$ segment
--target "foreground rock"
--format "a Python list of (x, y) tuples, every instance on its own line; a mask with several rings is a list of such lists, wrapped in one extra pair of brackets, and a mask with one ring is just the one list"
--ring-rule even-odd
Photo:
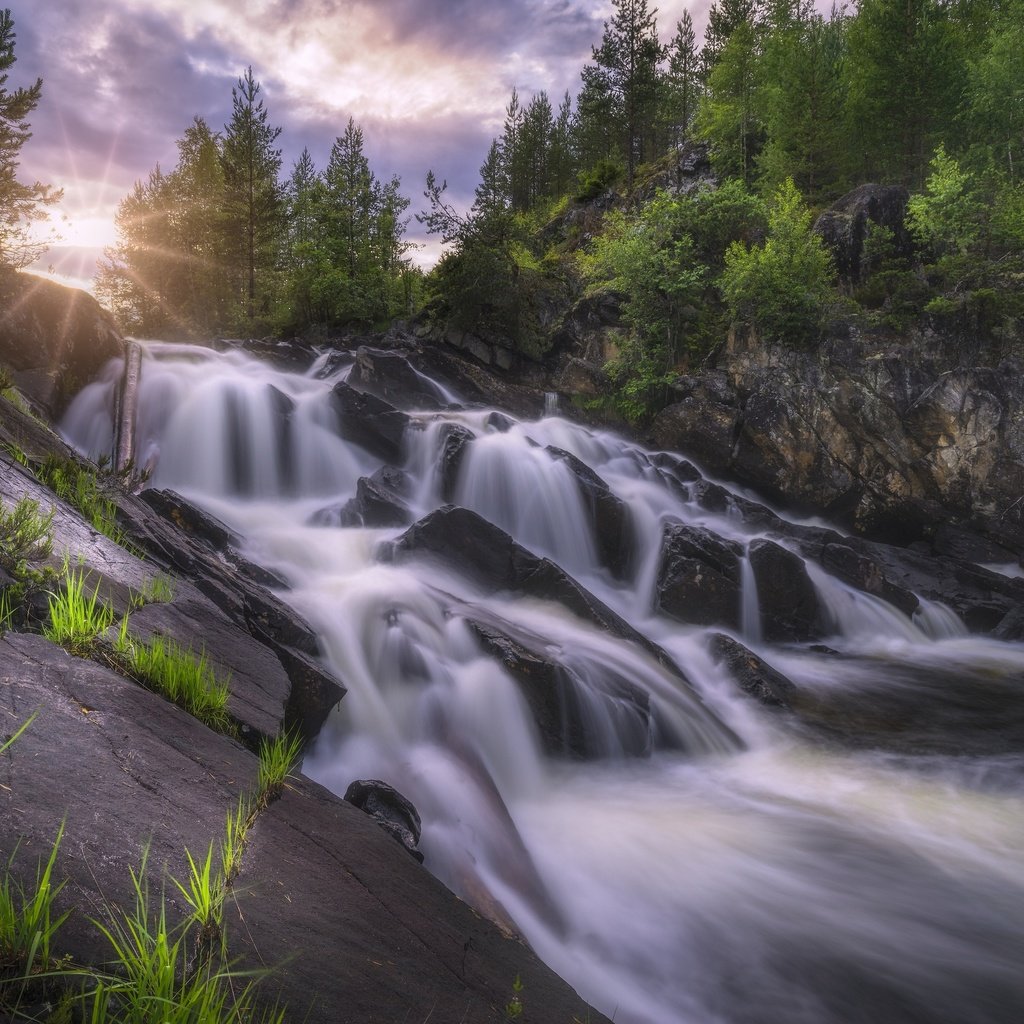
[(14, 381), (38, 408), (54, 419), (61, 414), (72, 396), (86, 384), (98, 376), (105, 363), (124, 354), (124, 341), (109, 314), (86, 292), (65, 287), (36, 276), (0, 268), (0, 364), (11, 368)]

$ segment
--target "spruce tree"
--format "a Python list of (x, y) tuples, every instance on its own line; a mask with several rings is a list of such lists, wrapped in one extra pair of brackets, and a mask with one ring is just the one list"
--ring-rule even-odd
[(229, 251), (240, 267), (240, 292), (248, 328), (255, 326), (256, 316), (269, 313), (270, 297), (266, 280), (276, 263), (276, 250), (280, 240), (283, 197), (278, 175), (281, 165), (281, 151), (274, 145), (282, 129), (270, 125), (267, 111), (260, 96), (261, 86), (255, 81), (251, 65), (232, 90), (232, 118), (225, 127), (222, 154), (224, 181), (224, 221)]
[(667, 126), (670, 140), (677, 145), (687, 136), (696, 113), (699, 98), (702, 91), (701, 68), (692, 19), (687, 11), (676, 25), (676, 31), (668, 47), (668, 60), (663, 98), (663, 120)]

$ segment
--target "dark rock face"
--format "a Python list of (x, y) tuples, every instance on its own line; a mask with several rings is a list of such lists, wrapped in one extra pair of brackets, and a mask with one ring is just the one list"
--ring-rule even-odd
[(769, 540), (756, 540), (750, 544), (748, 555), (756, 586), (761, 615), (762, 632), (766, 640), (785, 642), (804, 642), (819, 638), (822, 632), (823, 616), (816, 590), (808, 575), (803, 558)]
[[(902, 544), (935, 539), (936, 551), (1020, 557), (1024, 546), (1024, 434), (1020, 412), (1024, 405), (1024, 368), (1010, 360), (996, 367), (963, 365), (964, 352), (925, 335), (904, 340), (831, 337), (812, 352), (768, 345), (746, 335), (734, 335), (719, 359), (729, 381), (723, 393), (721, 377), (696, 376), (685, 383), (683, 400), (665, 409), (654, 422), (654, 433), (661, 446), (699, 453), (705, 464), (756, 488), (771, 499), (799, 510), (816, 512), (873, 539)], [(707, 391), (710, 412), (685, 394), (702, 394)], [(950, 523), (957, 533), (940, 529)]]
[(409, 852), (421, 864), (424, 856), (417, 848), (421, 834), (421, 819), (414, 805), (393, 787), (379, 780), (357, 780), (350, 784), (346, 791), (344, 799), (366, 813)]
[(841, 198), (829, 209), (822, 213), (815, 224), (814, 229), (832, 250), (837, 270), (843, 278), (856, 283), (860, 278), (862, 251), (870, 223), (893, 231), (897, 251), (907, 255), (912, 251), (912, 239), (904, 224), (910, 192), (902, 185), (865, 184), (859, 186)]
[(739, 545), (721, 538), (705, 529), (678, 523), (665, 526), (657, 580), (656, 601), (661, 611), (683, 622), (704, 625), (721, 624), (738, 629), (741, 603), (740, 576), (740, 559), (743, 553)]
[(427, 379), (417, 372), (401, 352), (364, 347), (356, 350), (354, 365), (347, 381), (356, 390), (370, 393), (399, 408), (437, 410), (447, 405), (441, 392)]
[(408, 416), (374, 395), (359, 392), (343, 381), (334, 386), (332, 394), (333, 406), (338, 417), (341, 433), (344, 438), (356, 444), (390, 464), (400, 464), (403, 460), (403, 438), (410, 420)]
[(404, 526), (412, 522), (413, 516), (405, 501), (408, 494), (408, 480), (403, 471), (386, 465), (369, 477), (359, 478), (356, 496), (340, 507), (329, 507), (315, 512), (310, 521), (315, 525), (384, 528)]
[(74, 394), (99, 375), (100, 369), (110, 360), (124, 356), (124, 341), (114, 324), (112, 317), (102, 309), (93, 297), (80, 290), (67, 288), (33, 275), (0, 270), (0, 362), (12, 368), (15, 381), (30, 399), (53, 418), (59, 417)]
[(820, 563), (830, 573), (857, 589), (880, 598), (893, 605), (909, 617), (916, 611), (920, 604), (916, 595), (898, 584), (893, 583), (878, 563), (847, 544), (841, 543), (832, 543), (825, 545)]
[(600, 560), (617, 578), (623, 578), (628, 571), (632, 545), (632, 520), (627, 506), (611, 492), (604, 480), (589, 467), (569, 452), (549, 445), (546, 450), (556, 461), (564, 462), (576, 479), (581, 498), (588, 513)]
[(441, 449), (439, 459), (439, 472), (442, 501), (451, 502), (454, 498), (461, 468), (469, 446), (476, 437), (469, 429), (457, 424), (446, 424), (441, 431)]
[(766, 706), (776, 708), (786, 708), (791, 705), (796, 694), (796, 687), (789, 679), (778, 672), (739, 642), (724, 634), (716, 633), (709, 638), (709, 651), (714, 659), (724, 664), (742, 690)]
[[(471, 620), (470, 625), (485, 650), (499, 661), (516, 681), (529, 705), (546, 751), (550, 754), (584, 760), (612, 756), (644, 757), (651, 753), (653, 731), (649, 695), (611, 670), (598, 681), (596, 689), (588, 687), (564, 666), (557, 663), (544, 651), (544, 641), (539, 638), (530, 646), (493, 624)], [(593, 726), (594, 703), (600, 705), (599, 712), (615, 724), (615, 739), (605, 738)]]

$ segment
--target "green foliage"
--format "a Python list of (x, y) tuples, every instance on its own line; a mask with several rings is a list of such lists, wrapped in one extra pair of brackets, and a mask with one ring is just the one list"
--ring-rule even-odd
[(220, 679), (203, 652), (197, 658), (192, 651), (163, 636), (154, 635), (144, 642), (138, 641), (129, 634), (127, 617), (123, 617), (114, 645), (114, 652), (121, 666), (146, 686), (161, 694), (215, 730), (229, 733), (232, 727), (227, 708), (229, 693), (229, 681)]
[[(11, 854), (0, 882), (0, 976), (14, 974), (26, 981), (32, 976), (48, 971), (53, 965), (53, 938), (69, 914), (54, 914), (54, 902), (65, 883), (54, 884), (53, 871), (64, 830), (63, 823), (57, 834), (46, 862), (38, 866), (34, 884), (25, 887), (13, 879), (13, 865), (18, 849)], [(7, 1001), (0, 985), (0, 1008)]]
[(198, 927), (199, 935), (196, 944), (200, 949), (209, 952), (219, 940), (222, 954), (226, 953), (226, 936), (223, 929), (224, 879), (213, 871), (213, 846), (211, 842), (204, 859), (196, 860), (189, 850), (185, 851), (189, 866), (189, 875), (185, 882), (172, 878), (173, 884), (185, 900), (190, 912), (192, 922)]
[(833, 271), (831, 258), (820, 237), (811, 229), (811, 217), (792, 181), (788, 179), (774, 196), (768, 215), (768, 236), (763, 244), (748, 247), (737, 241), (727, 250), (722, 281), (723, 294), (735, 321), (754, 325), (765, 339), (800, 344), (812, 340), (820, 330), (826, 298), (830, 294)]
[(300, 736), (284, 732), (274, 739), (264, 741), (261, 745), (259, 755), (259, 798), (264, 803), (268, 803), (279, 795), (287, 778), (291, 775), (301, 756), (303, 744)]
[(31, 86), (12, 89), (7, 88), (8, 73), (16, 60), (14, 49), (16, 38), (10, 9), (0, 9), (0, 266), (22, 268), (31, 264), (46, 251), (54, 238), (44, 238), (32, 230), (33, 225), (47, 219), (46, 207), (60, 201), (63, 192), (37, 182), (30, 185), (20, 182), (17, 177), (21, 148), (32, 135), (27, 118), (40, 102), (42, 90), (42, 80), (38, 79)]
[(37, 501), (24, 496), (9, 512), (0, 500), (0, 567), (16, 578), (23, 578), (28, 570), (29, 563), (44, 561), (52, 553), (52, 528), (54, 513), (53, 508), (46, 514), (42, 513)]
[(68, 459), (49, 453), (36, 472), (37, 478), (60, 497), (77, 508), (96, 530), (122, 546), (125, 540), (123, 533), (116, 524), (116, 505), (104, 492), (95, 473)]
[(505, 1019), (509, 1021), (517, 1020), (522, 1016), (524, 1009), (522, 998), (522, 994), (524, 987), (520, 976), (517, 974), (513, 982), (512, 989), (513, 994), (504, 1009)]
[(91, 594), (87, 593), (85, 584), (86, 574), (83, 570), (78, 572), (71, 571), (67, 573), (61, 590), (49, 597), (49, 618), (43, 629), (43, 635), (51, 641), (62, 646), (70, 653), (80, 656), (88, 656), (95, 651), (99, 637), (114, 623), (114, 611), (99, 599), (99, 580)]
[(982, 207), (973, 187), (970, 175), (962, 171), (958, 162), (946, 154), (945, 147), (940, 144), (932, 160), (924, 191), (911, 196), (908, 205), (907, 225), (917, 240), (938, 256), (954, 253), (965, 254), (978, 238)]
[(588, 170), (579, 172), (577, 189), (575, 197), (577, 201), (584, 202), (592, 201), (609, 190), (622, 180), (625, 172), (622, 164), (613, 158), (605, 157), (599, 160)]

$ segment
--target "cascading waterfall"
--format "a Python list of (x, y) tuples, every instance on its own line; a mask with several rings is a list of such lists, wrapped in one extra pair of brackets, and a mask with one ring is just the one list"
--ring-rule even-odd
[[(792, 680), (809, 701), (841, 698), (836, 730), (878, 695), (912, 707), (949, 693), (955, 709), (1021, 685), (1023, 646), (968, 636), (953, 612), (923, 601), (914, 617), (807, 566), (833, 630), (825, 648), (764, 643), (748, 546), (764, 534), (733, 513), (708, 511), (691, 482), (673, 476), (639, 447), (552, 416), (494, 427), (486, 409), (417, 414), (406, 440), (409, 506), (418, 519), (444, 502), (439, 457), (448, 425), (470, 433), (449, 498), (490, 520), (534, 553), (553, 559), (641, 636), (624, 638), (542, 598), (489, 592), (449, 567), (384, 557), (400, 530), (314, 525), (318, 509), (343, 504), (382, 461), (341, 438), (329, 391), (336, 378), (276, 371), (242, 354), (151, 344), (145, 356), (139, 400), (138, 451), (156, 486), (172, 487), (232, 525), (247, 540), (249, 556), (281, 574), (292, 587), (285, 595), (319, 632), (325, 656), (350, 690), (304, 765), (307, 773), (341, 794), (355, 778), (385, 778), (414, 801), (424, 820), (422, 847), (429, 870), (491, 917), (514, 924), (541, 956), (603, 1012), (625, 1024), (1010, 1023), (1024, 1009), (1024, 759), (1019, 751), (963, 754), (953, 745), (916, 755), (878, 745), (833, 743), (745, 697), (709, 651), (711, 628), (668, 619), (653, 600), (665, 524), (699, 525), (740, 546), (742, 607), (730, 632)], [(629, 559), (618, 575), (601, 563), (590, 511), (568, 463), (553, 451), (569, 452), (596, 473), (629, 511)], [(83, 390), (62, 427), (76, 445), (97, 454), (110, 444), (114, 373)], [(557, 733), (544, 729), (536, 700), (484, 640), (497, 635), (549, 668)]]

